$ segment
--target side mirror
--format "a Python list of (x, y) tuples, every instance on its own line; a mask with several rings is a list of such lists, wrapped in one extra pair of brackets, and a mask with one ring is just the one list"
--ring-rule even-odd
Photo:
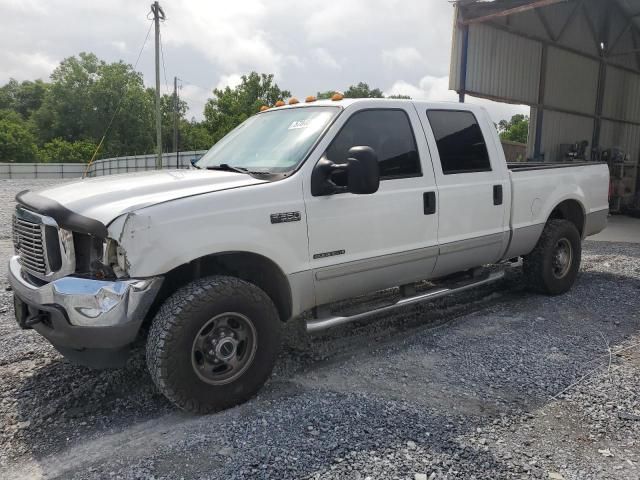
[(357, 146), (351, 148), (348, 153), (349, 157), (347, 161), (348, 191), (355, 194), (372, 194), (378, 191), (379, 187), (380, 179), (379, 165), (377, 155), (372, 148), (365, 146)]
[[(314, 168), (311, 181), (311, 192), (313, 196), (322, 196), (347, 192), (355, 194), (374, 194), (379, 188), (380, 176), (377, 155), (372, 148), (365, 146), (357, 146), (351, 148), (348, 153), (349, 157), (345, 164), (337, 164), (325, 158), (321, 159)], [(347, 186), (336, 185), (332, 179), (333, 174), (346, 174)]]
[(194, 166), (195, 166), (198, 161), (201, 158), (192, 157), (190, 160), (191, 165)]

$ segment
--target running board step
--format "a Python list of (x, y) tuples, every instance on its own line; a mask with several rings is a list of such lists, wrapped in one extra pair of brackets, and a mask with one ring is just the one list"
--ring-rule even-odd
[(413, 296), (400, 298), (395, 303), (361, 313), (350, 316), (334, 316), (310, 320), (306, 322), (307, 331), (311, 333), (317, 332), (348, 323), (364, 319), (373, 315), (390, 311), (400, 307), (428, 301), (455, 294), (494, 282), (503, 278), (505, 274), (504, 270), (492, 273), (478, 281), (462, 285), (458, 287), (444, 288), (438, 288)]

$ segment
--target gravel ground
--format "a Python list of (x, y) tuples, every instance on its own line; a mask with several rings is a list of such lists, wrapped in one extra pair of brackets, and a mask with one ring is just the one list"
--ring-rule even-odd
[[(315, 337), (302, 336), (300, 323), (288, 326), (286, 344), (272, 379), (253, 401), (217, 414), (199, 417), (176, 412), (153, 388), (139, 348), (125, 369), (99, 372), (71, 365), (33, 332), (19, 331), (12, 317), (10, 292), (0, 289), (0, 478), (137, 478), (405, 479), (409, 480), (527, 478), (584, 479), (639, 479), (640, 471), (640, 245), (586, 242), (581, 275), (572, 292), (556, 298), (533, 295), (522, 288), (518, 271), (511, 274), (501, 284), (455, 298), (406, 309), (372, 323), (348, 326)], [(36, 182), (1, 181), (0, 234), (0, 259), (11, 254), (9, 223), (12, 195)], [(4, 260), (0, 266), (0, 275), (6, 276)]]

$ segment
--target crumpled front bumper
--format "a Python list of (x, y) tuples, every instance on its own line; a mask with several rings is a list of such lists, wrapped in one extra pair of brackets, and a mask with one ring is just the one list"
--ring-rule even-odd
[(75, 277), (65, 277), (39, 286), (30, 282), (23, 272), (17, 256), (13, 256), (9, 263), (9, 281), (19, 305), (26, 304), (26, 314), (34, 320), (32, 327), (57, 347), (76, 349), (112, 349), (125, 346), (133, 342), (143, 321), (159, 290), (162, 283), (162, 277), (108, 281), (95, 280)]

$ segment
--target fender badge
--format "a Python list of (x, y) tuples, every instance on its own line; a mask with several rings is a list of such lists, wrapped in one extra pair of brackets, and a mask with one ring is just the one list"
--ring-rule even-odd
[(301, 220), (301, 213), (298, 211), (294, 212), (289, 212), (275, 213), (270, 215), (270, 219), (272, 224), (286, 223), (291, 222), (296, 222)]
[(335, 256), (341, 255), (345, 254), (345, 250), (338, 250), (336, 251), (319, 253), (313, 255), (313, 259), (320, 259)]

